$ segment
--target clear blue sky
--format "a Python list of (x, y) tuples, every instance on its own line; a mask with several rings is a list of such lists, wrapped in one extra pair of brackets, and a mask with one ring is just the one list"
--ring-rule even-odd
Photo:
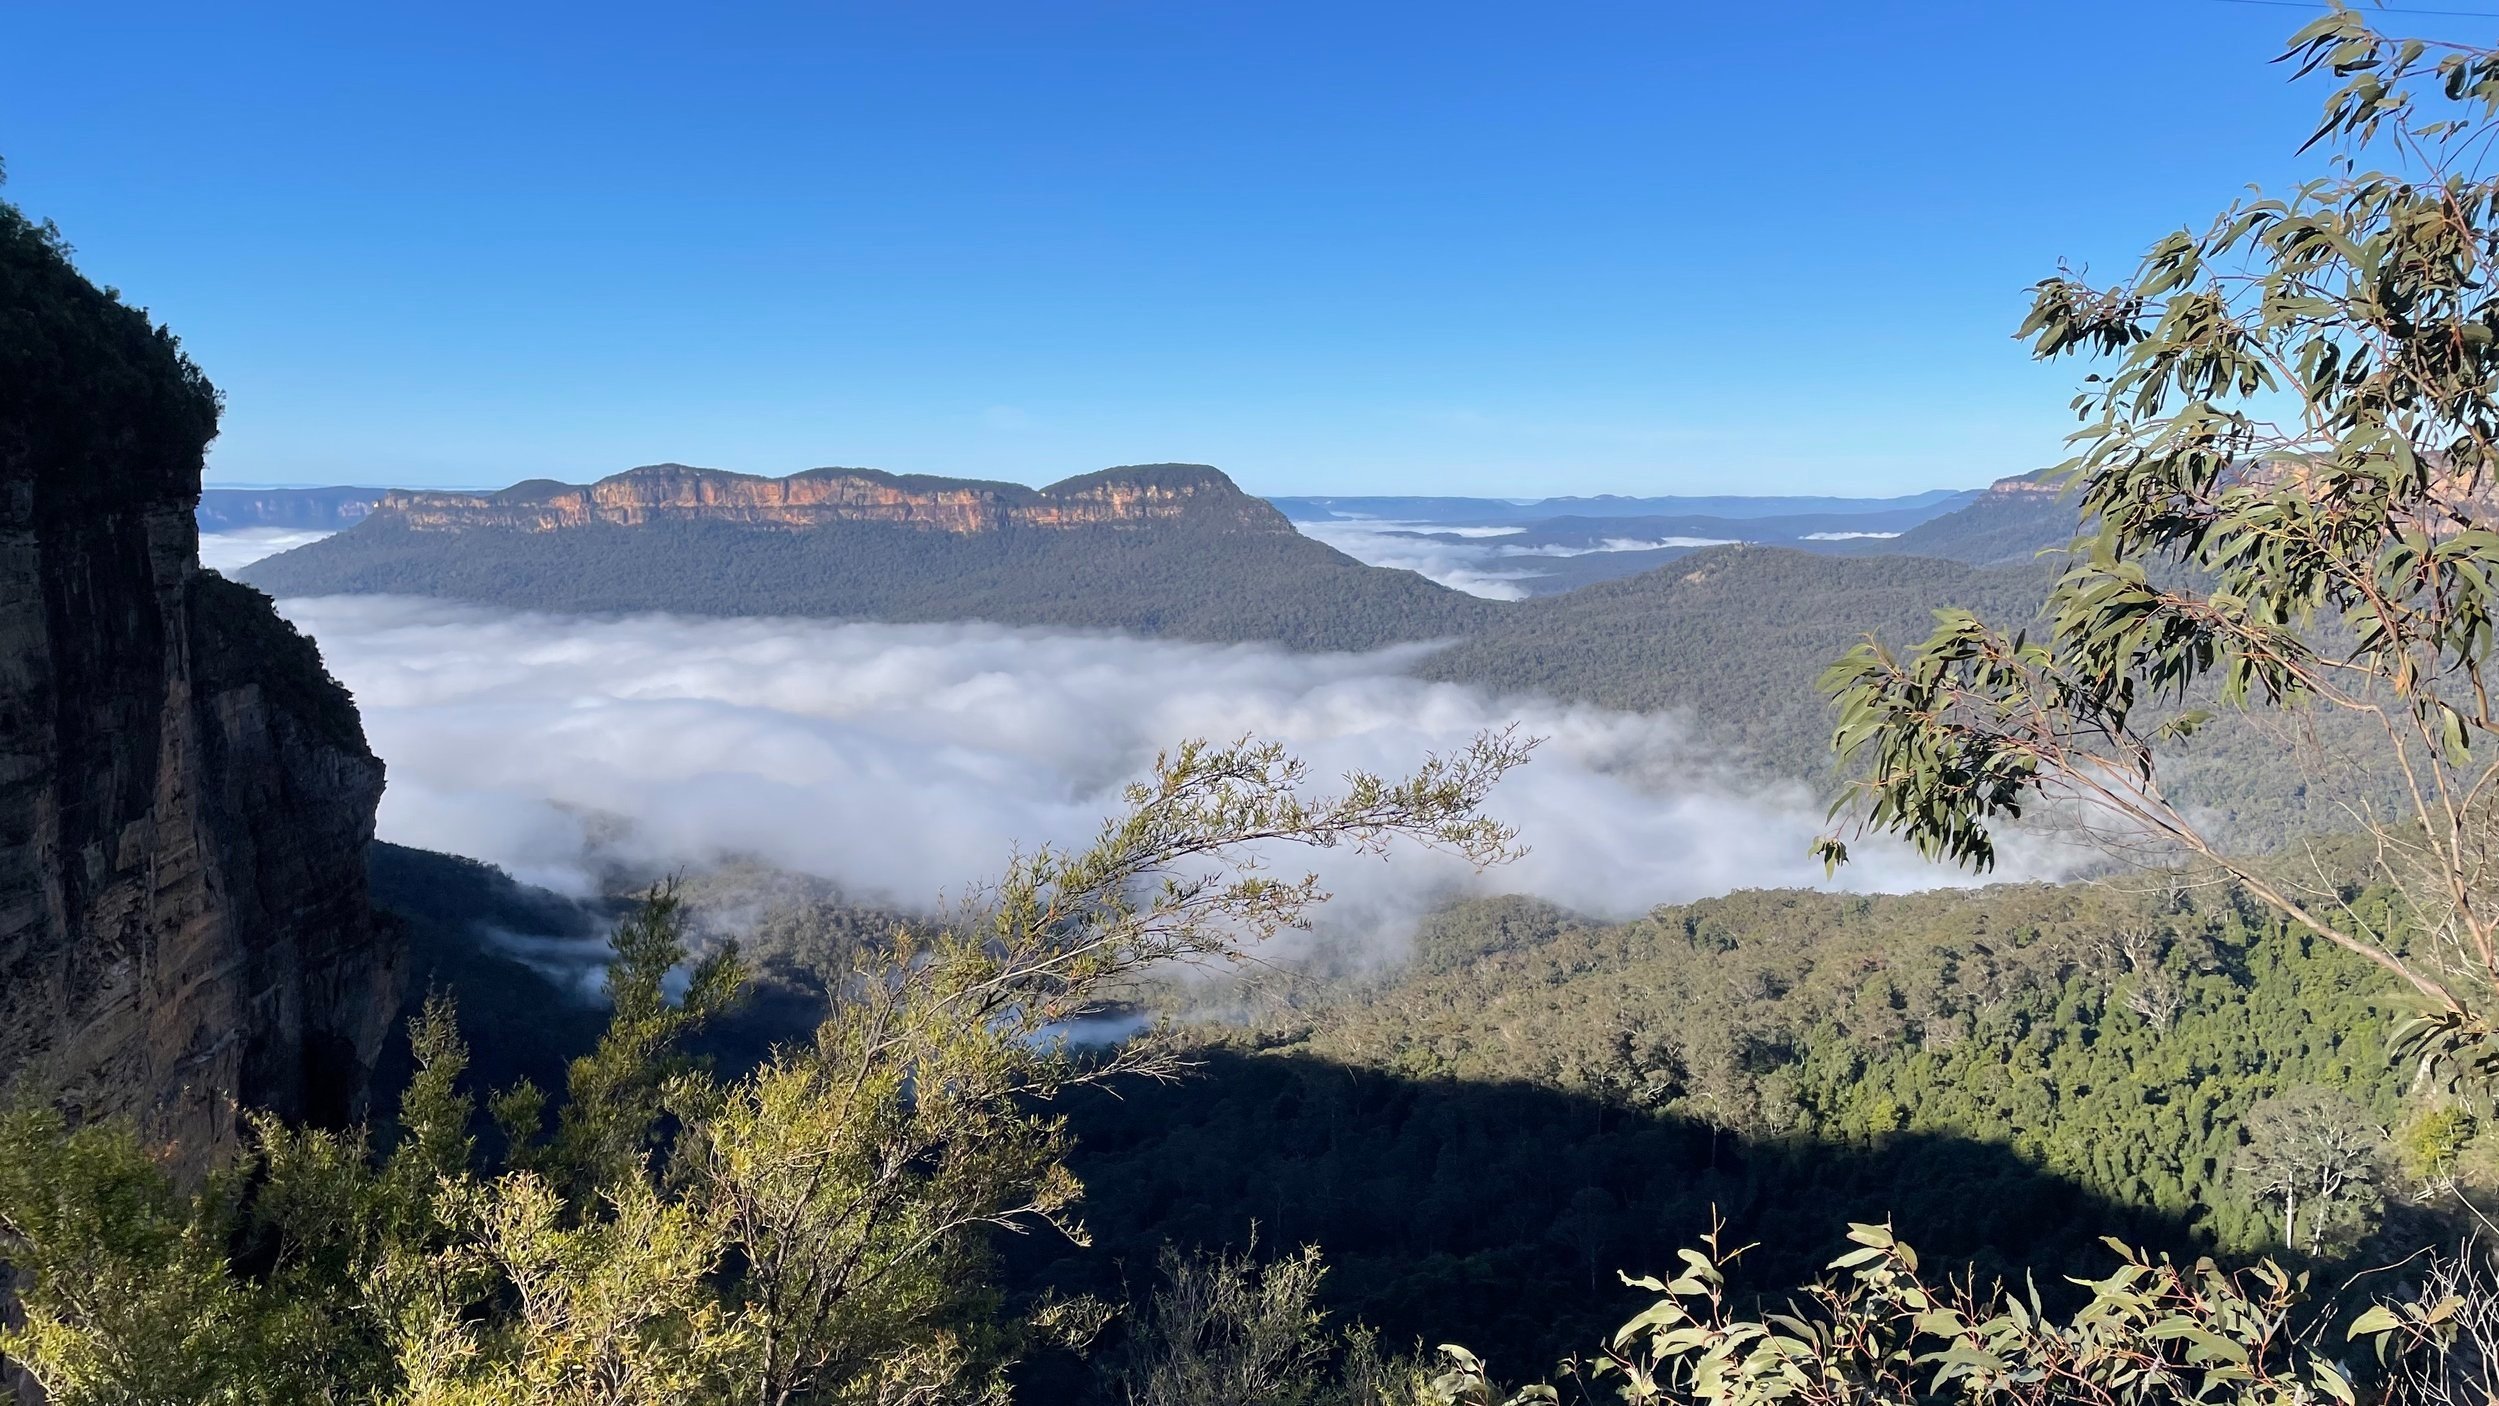
[[(2215, 210), (2249, 180), (2281, 180), (2319, 97), (2266, 63), (2306, 11), (2222, 0), (1959, 0), (1955, 3), (1209, 3), (1187, 0), (694, 4), (157, 5), (19, 0), (0, 15), (0, 145), (14, 202), (62, 224), (88, 273), (170, 320), (230, 399), (210, 482), (499, 483), (539, 475), (578, 479), (665, 459), (776, 473), (827, 463), (1041, 481), (1120, 462), (1205, 460), (1264, 492), (1889, 492), (1981, 482), (2054, 459), (2074, 372), (2030, 367), (2009, 337), (2029, 283), (2065, 257), (2113, 269), (2168, 226)], [(2403, 15), (2411, 31), (2470, 37), (2499, 23)], [(2499, 11), (2490, 0), (2420, 0), (2423, 8)]]

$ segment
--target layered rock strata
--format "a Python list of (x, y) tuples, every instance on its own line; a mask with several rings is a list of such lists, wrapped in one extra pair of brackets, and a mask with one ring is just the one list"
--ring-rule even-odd
[(187, 1172), (205, 1169), (236, 1147), (244, 1107), (330, 1123), (352, 1115), (396, 1003), (396, 945), (368, 908), (364, 861), (384, 776), (345, 693), (323, 670), (317, 653), (257, 592), (200, 569), (193, 514), (219, 401), (170, 335), (79, 276), (55, 238), (0, 203), (0, 1087), (50, 1099), (80, 1117), (129, 1116)]
[(666, 521), (701, 521), (796, 528), (871, 522), (967, 535), (1017, 528), (1120, 527), (1216, 516), (1228, 527), (1291, 532), (1291, 523), (1267, 504), (1244, 494), (1220, 471), (1197, 465), (1155, 465), (1107, 470), (1036, 489), (1014, 484), (891, 474), (865, 469), (822, 468), (776, 478), (666, 464), (633, 469), (583, 486), (536, 480), (492, 493), (393, 490), (383, 495), (373, 512), (419, 532), (489, 528), (544, 532), (597, 525), (634, 526)]

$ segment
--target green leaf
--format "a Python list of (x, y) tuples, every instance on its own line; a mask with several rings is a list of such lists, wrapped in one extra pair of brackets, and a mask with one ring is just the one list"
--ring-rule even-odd
[(2386, 1305), (2381, 1304), (2372, 1307), (2355, 1318), (2348, 1331), (2348, 1338), (2356, 1340), (2397, 1330), (2402, 1326), (2402, 1321), (2394, 1311)]

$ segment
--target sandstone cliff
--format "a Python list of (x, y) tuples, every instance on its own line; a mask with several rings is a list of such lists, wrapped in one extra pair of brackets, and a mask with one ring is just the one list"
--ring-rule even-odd
[(494, 493), (394, 491), (351, 528), (250, 564), (240, 577), (279, 596), (379, 593), (446, 597), (532, 610), (828, 617), (895, 622), (982, 621), (996, 624), (1118, 630), (1144, 635), (1226, 642), (1270, 641), (1301, 649), (1355, 650), (1462, 635), (1495, 607), (1410, 573), (1369, 566), (1299, 533), (1281, 513), (1205, 465), (1153, 465), (1111, 469), (1039, 488), (828, 468), (776, 479), (661, 464), (582, 486), (533, 481)]
[(0, 203), (0, 1085), (40, 1092), (82, 1116), (128, 1115), (193, 1171), (235, 1146), (240, 1105), (333, 1122), (352, 1112), (396, 1002), (395, 945), (370, 913), (363, 862), (384, 777), (345, 694), (322, 670), (317, 653), (256, 592), (199, 569), (193, 513), (217, 395), (169, 335), (78, 276), (55, 239)]
[(691, 521), (802, 528), (854, 523), (886, 524), (968, 535), (1018, 528), (1134, 527), (1191, 518), (1234, 529), (1292, 532), (1290, 522), (1268, 504), (1245, 495), (1217, 469), (1195, 465), (1155, 465), (1110, 469), (1037, 489), (1015, 484), (884, 473), (867, 469), (822, 468), (776, 478), (665, 463), (637, 468), (582, 486), (536, 480), (493, 493), (391, 490), (383, 495), (374, 512), (420, 532), (492, 528), (530, 531)]
[(1980, 495), (1980, 499), (2056, 499), (2062, 495), (2064, 485), (2061, 476), (2048, 469), (1997, 479)]

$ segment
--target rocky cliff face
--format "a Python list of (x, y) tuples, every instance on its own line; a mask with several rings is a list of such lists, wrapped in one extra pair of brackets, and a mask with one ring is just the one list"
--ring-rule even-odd
[(1200, 465), (1156, 465), (1107, 470), (1038, 489), (1012, 484), (889, 474), (871, 470), (828, 468), (772, 478), (671, 464), (640, 467), (582, 487), (537, 480), (492, 493), (393, 490), (383, 496), (375, 512), (420, 532), (494, 528), (541, 532), (596, 525), (628, 526), (671, 521), (707, 521), (794, 529), (846, 523), (878, 523), (964, 535), (1020, 528), (1123, 527), (1201, 517), (1235, 529), (1292, 532), (1290, 522), (1264, 502), (1246, 496), (1220, 471)]
[(316, 652), (256, 592), (199, 569), (193, 520), (205, 445), (216, 431), (216, 394), (170, 337), (78, 276), (55, 241), (0, 203), (0, 1085), (36, 1090), (82, 1116), (127, 1115), (195, 1172), (234, 1147), (242, 1105), (325, 1121), (351, 1113), (396, 1002), (395, 945), (368, 908), (363, 862), (384, 777), (343, 691), (323, 672)]
[(2025, 500), (2054, 499), (2062, 495), (2063, 481), (2057, 476), (2042, 471), (1997, 479), (1979, 496), (1983, 500), (1988, 498)]

